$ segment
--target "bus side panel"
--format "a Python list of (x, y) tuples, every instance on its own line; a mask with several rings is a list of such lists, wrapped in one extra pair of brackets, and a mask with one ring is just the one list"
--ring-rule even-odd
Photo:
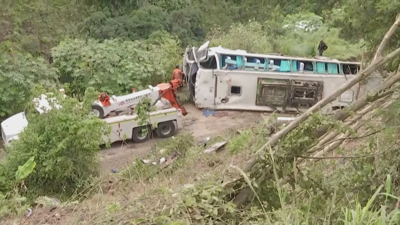
[[(215, 71), (218, 78), (217, 87), (216, 100), (226, 98), (226, 101), (216, 105), (211, 108), (218, 109), (249, 110), (262, 111), (274, 111), (276, 108), (258, 105), (256, 103), (259, 80), (260, 79), (292, 80), (310, 82), (309, 81), (323, 82), (322, 93), (322, 99), (335, 91), (346, 82), (355, 76), (325, 75), (297, 74), (257, 73), (259, 72), (235, 71)], [(332, 102), (325, 107), (324, 107), (323, 111), (329, 113), (332, 109), (349, 105), (353, 101), (355, 100), (355, 94), (358, 86), (354, 86), (352, 89), (342, 94), (342, 96)], [(287, 110), (298, 110), (302, 111), (308, 108), (287, 108)], [(232, 92), (236, 89), (235, 93)]]
[(214, 108), (215, 102), (215, 86), (216, 84), (215, 79), (213, 75), (213, 70), (204, 70), (200, 69), (197, 73), (195, 85), (195, 101), (196, 107), (201, 108)]

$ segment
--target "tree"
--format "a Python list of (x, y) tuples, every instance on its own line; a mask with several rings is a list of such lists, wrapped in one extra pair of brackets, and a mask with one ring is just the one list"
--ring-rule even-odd
[[(169, 75), (172, 67), (181, 57), (178, 52), (179, 44), (176, 40), (164, 33), (162, 39), (155, 44), (148, 44), (145, 42), (136, 41), (106, 40), (102, 42), (91, 39), (86, 41), (82, 40), (68, 40), (61, 43), (60, 45), (53, 49), (54, 65), (60, 72), (60, 80), (63, 84), (68, 83), (70, 93), (81, 96), (86, 88), (90, 86), (100, 91), (105, 91), (111, 94), (123, 94), (130, 93), (133, 86), (138, 90), (145, 88), (149, 85), (153, 85), (170, 79)], [(174, 60), (173, 64), (170, 60)]]
[[(336, 26), (342, 29), (342, 36), (350, 40), (357, 40), (362, 39), (366, 40), (370, 47), (377, 47), (380, 41), (385, 33), (385, 29), (393, 23), (400, 8), (400, 1), (384, 0), (357, 0), (355, 1), (348, 1), (342, 5), (342, 7), (330, 11), (326, 11), (325, 14), (326, 19), (332, 26)], [(400, 45), (400, 31), (396, 31), (393, 35), (393, 39), (387, 44), (388, 50), (392, 50), (396, 47)]]
[[(32, 110), (27, 116), (29, 124), (19, 136), (18, 140), (12, 143), (7, 159), (4, 163), (5, 175), (5, 180), (15, 180), (15, 173), (21, 164), (22, 165), (33, 156), (36, 166), (34, 170), (24, 182), (27, 188), (27, 192), (32, 196), (54, 195), (67, 197), (86, 186), (94, 176), (98, 175), (99, 165), (98, 152), (102, 139), (103, 134), (108, 135), (105, 123), (97, 118), (89, 116), (90, 106), (89, 102), (93, 101), (93, 96), (94, 90), (90, 89), (85, 96), (84, 104), (80, 104), (77, 100), (69, 97), (64, 98), (57, 94), (53, 95), (62, 106), (60, 110), (51, 110), (43, 114), (36, 114), (31, 103)], [(41, 90), (35, 93), (43, 93), (45, 90)]]
[(202, 26), (202, 17), (201, 13), (198, 9), (191, 7), (173, 11), (169, 13), (167, 20), (166, 26), (166, 30), (170, 33), (177, 36), (181, 40), (183, 48), (191, 44), (195, 44), (198, 42), (203, 40), (206, 34), (206, 30)]
[(30, 54), (21, 52), (19, 48), (8, 42), (1, 45), (2, 58), (0, 66), (0, 82), (3, 88), (0, 91), (0, 117), (10, 116), (23, 110), (27, 102), (31, 101), (32, 88), (34, 84), (40, 84), (47, 88), (56, 87), (58, 76), (55, 69), (49, 68), (46, 62), (41, 58), (35, 58)]
[(23, 0), (1, 0), (1, 17), (2, 27), (1, 34), (2, 42), (8, 40), (16, 43), (21, 46), (23, 50), (28, 52), (35, 56), (39, 55), (49, 57), (50, 49), (56, 45), (64, 38), (71, 35), (76, 35), (76, 24), (86, 16), (87, 6), (81, 1), (74, 0), (70, 1), (58, 0), (37, 0), (33, 1)]

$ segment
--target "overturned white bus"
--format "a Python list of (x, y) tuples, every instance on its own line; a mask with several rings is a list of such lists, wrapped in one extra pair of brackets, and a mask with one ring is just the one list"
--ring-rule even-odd
[[(341, 61), (324, 57), (309, 58), (293, 57), (277, 55), (252, 54), (242, 50), (231, 50), (220, 47), (208, 48), (209, 41), (198, 48), (193, 47), (186, 49), (183, 61), (183, 71), (186, 75), (187, 83), (190, 91), (191, 99), (198, 108), (218, 110), (237, 110), (264, 111), (301, 112), (311, 107), (324, 97), (329, 95), (349, 79), (353, 79), (360, 69), (360, 63)], [(337, 109), (345, 107), (380, 83), (383, 79), (380, 75), (374, 74), (365, 82), (356, 85), (342, 94), (342, 95), (321, 110), (328, 114)]]

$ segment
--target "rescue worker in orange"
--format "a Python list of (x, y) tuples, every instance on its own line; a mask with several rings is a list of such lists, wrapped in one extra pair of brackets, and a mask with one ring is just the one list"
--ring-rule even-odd
[(182, 86), (183, 84), (183, 80), (182, 80), (184, 75), (182, 71), (180, 70), (179, 65), (176, 64), (172, 74), (173, 75), (173, 79), (175, 79), (179, 80), (179, 86)]

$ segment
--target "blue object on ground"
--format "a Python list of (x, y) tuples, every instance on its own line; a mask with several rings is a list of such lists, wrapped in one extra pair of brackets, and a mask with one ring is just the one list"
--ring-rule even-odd
[(204, 116), (208, 117), (215, 114), (215, 111), (211, 110), (204, 109), (203, 108), (202, 113)]

